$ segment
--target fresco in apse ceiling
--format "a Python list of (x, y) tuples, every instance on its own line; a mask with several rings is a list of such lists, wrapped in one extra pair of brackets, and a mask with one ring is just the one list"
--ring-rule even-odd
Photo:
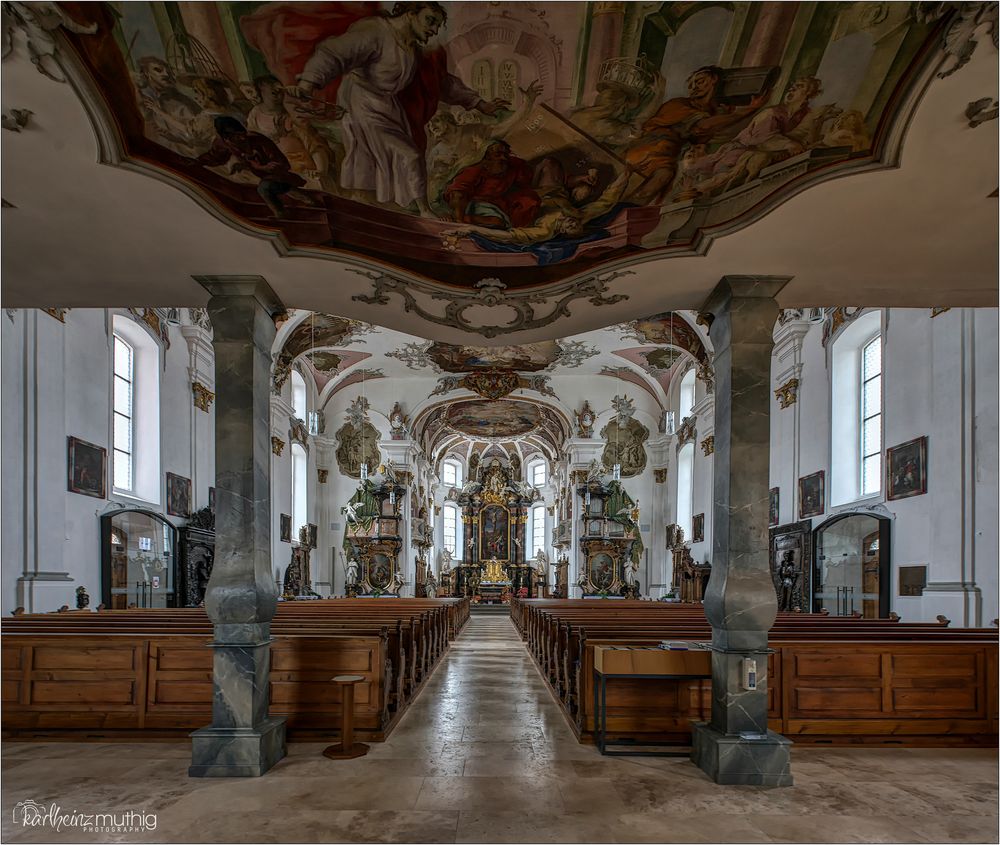
[(96, 35), (68, 35), (114, 114), (127, 157), (168, 170), (214, 200), (234, 222), (281, 234), (285, 244), (317, 254), (366, 256), (434, 280), (467, 287), (490, 275), (513, 287), (553, 282), (623, 257), (698, 252), (705, 231), (731, 231), (759, 217), (812, 180), (870, 166), (908, 85), (934, 43), (933, 27), (912, 3), (456, 3), (288, 2), (165, 3), (62, 3), (77, 22), (98, 24)]

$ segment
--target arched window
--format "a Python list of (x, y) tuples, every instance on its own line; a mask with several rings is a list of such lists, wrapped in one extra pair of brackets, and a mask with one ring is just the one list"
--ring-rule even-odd
[(132, 346), (117, 333), (113, 337), (113, 479), (115, 489), (131, 493), (134, 488), (133, 459), (134, 449), (133, 426), (134, 409), (133, 400), (134, 365), (134, 352)]
[(694, 464), (694, 443), (687, 443), (678, 451), (677, 460), (677, 511), (676, 524), (683, 529), (685, 538), (690, 542), (692, 535), (692, 527)]
[(863, 496), (878, 494), (881, 488), (882, 464), (881, 460), (882, 444), (882, 396), (881, 335), (877, 335), (862, 348), (861, 359), (861, 441), (860, 445), (861, 491)]
[(453, 459), (446, 459), (442, 464), (442, 481), (446, 486), (454, 488), (462, 486), (463, 482), (463, 478), (462, 465), (457, 461)]
[(305, 380), (299, 372), (293, 370), (291, 374), (291, 396), (294, 416), (303, 421), (307, 420), (308, 409), (307, 404), (307, 396)]
[(306, 451), (303, 446), (297, 443), (293, 443), (291, 448), (292, 468), (292, 509), (293, 523), (295, 532), (304, 525), (308, 525), (308, 459)]
[(113, 488), (116, 493), (158, 504), (161, 497), (160, 450), (160, 350), (158, 342), (142, 327), (125, 315), (115, 315), (112, 319), (111, 382), (112, 470)]
[(528, 540), (527, 559), (534, 559), (539, 551), (544, 551), (546, 545), (545, 538), (545, 505), (536, 503), (529, 511), (528, 527), (527, 536)]
[(546, 461), (542, 458), (538, 458), (530, 461), (527, 465), (527, 479), (528, 483), (537, 488), (542, 486), (548, 481)]
[(882, 349), (881, 312), (876, 310), (861, 315), (841, 332), (832, 345), (831, 388), (831, 433), (830, 490), (831, 504), (835, 506), (855, 501), (862, 497), (878, 495), (882, 488)]
[(443, 510), (443, 545), (452, 555), (453, 559), (462, 560), (462, 544), (463, 540), (461, 524), (458, 507), (452, 504), (445, 504)]
[(680, 384), (678, 401), (679, 405), (678, 410), (678, 423), (691, 415), (695, 400), (695, 373), (694, 369), (689, 369), (682, 379)]

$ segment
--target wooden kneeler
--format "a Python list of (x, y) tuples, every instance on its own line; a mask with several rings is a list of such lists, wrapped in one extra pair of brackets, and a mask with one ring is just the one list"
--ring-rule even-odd
[(331, 745), (324, 749), (323, 755), (331, 759), (352, 759), (366, 755), (370, 749), (367, 744), (354, 742), (354, 685), (364, 680), (364, 676), (356, 675), (338, 675), (331, 680), (341, 687), (342, 709), (342, 715), (341, 742)]

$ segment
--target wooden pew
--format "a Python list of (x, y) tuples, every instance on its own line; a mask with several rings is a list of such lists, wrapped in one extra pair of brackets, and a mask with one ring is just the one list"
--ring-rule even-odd
[[(203, 608), (185, 608), (23, 615), (3, 621), (3, 728), (6, 736), (109, 738), (177, 735), (203, 726), (211, 721), (212, 675), (212, 624)], [(329, 681), (335, 674), (362, 674), (365, 678), (355, 692), (355, 726), (366, 739), (383, 740), (469, 616), (469, 599), (418, 599), (366, 600), (344, 599), (280, 603), (271, 627), (273, 637), (270, 672), (271, 714), (286, 716), (290, 735), (334, 735), (341, 722), (339, 688)]]
[[(946, 620), (933, 623), (912, 623), (810, 614), (779, 614), (768, 640), (775, 653), (769, 656), (767, 684), (770, 726), (797, 741), (831, 744), (954, 745), (996, 746), (997, 737), (997, 631), (992, 629), (949, 629)], [(628, 601), (516, 600), (511, 617), (582, 741), (593, 739), (593, 649), (599, 645), (655, 647), (663, 640), (710, 641), (711, 630), (700, 606)], [(621, 681), (609, 685), (609, 732), (612, 737), (653, 740), (689, 738), (691, 719), (706, 718), (710, 710), (710, 682)]]

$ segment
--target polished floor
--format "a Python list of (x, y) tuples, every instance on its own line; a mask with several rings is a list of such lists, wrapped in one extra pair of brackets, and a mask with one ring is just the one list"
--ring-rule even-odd
[[(186, 774), (190, 749), (184, 744), (133, 744), (5, 743), (2, 750), (2, 841), (13, 842), (972, 842), (998, 842), (996, 752), (988, 750), (820, 749), (795, 748), (793, 754), (794, 788), (719, 787), (683, 758), (603, 759), (593, 747), (578, 745), (506, 616), (476, 616), (471, 621), (388, 741), (374, 746), (367, 758), (335, 762), (320, 756), (321, 744), (291, 744), (288, 757), (261, 779), (190, 779)], [(154, 832), (82, 833), (78, 827), (24, 827), (11, 822), (16, 803), (30, 800), (46, 806), (56, 803), (64, 814), (133, 810), (157, 816)]]

